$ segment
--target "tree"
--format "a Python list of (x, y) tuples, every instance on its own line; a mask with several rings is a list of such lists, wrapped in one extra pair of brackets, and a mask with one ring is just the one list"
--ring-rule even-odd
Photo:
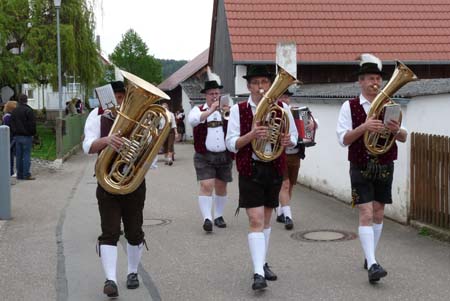
[[(56, 89), (57, 83), (56, 18), (56, 12), (53, 0), (0, 0), (0, 83), (14, 85), (25, 83), (34, 83), (45, 84), (49, 81)], [(94, 31), (93, 8), (87, 5), (87, 0), (64, 0), (61, 7), (60, 18), (60, 29), (62, 61), (62, 74), (77, 75), (80, 79), (81, 84), (89, 91), (97, 82), (102, 75), (102, 70), (98, 58), (98, 54), (94, 40)]]
[(108, 57), (117, 67), (134, 74), (151, 83), (158, 84), (162, 81), (162, 65), (154, 57), (148, 54), (148, 48), (146, 44), (133, 29), (129, 29), (122, 37), (122, 41), (115, 47), (113, 53)]

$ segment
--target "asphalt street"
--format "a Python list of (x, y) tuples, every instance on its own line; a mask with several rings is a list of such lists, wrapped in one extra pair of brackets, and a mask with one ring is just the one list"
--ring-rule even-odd
[[(212, 235), (202, 231), (202, 221), (197, 201), (198, 187), (192, 160), (194, 147), (190, 144), (176, 144), (176, 160), (171, 167), (160, 160), (157, 169), (150, 170), (146, 176), (147, 198), (144, 213), (144, 229), (149, 250), (144, 252), (139, 272), (142, 286), (135, 290), (126, 290), (126, 242), (122, 236), (119, 248), (118, 273), (119, 300), (448, 300), (450, 295), (450, 244), (419, 235), (416, 229), (387, 220), (377, 252), (378, 261), (388, 270), (389, 275), (376, 285), (369, 284), (366, 271), (362, 268), (363, 256), (359, 241), (353, 234), (357, 232), (358, 216), (356, 210), (339, 201), (299, 185), (295, 186), (292, 207), (295, 228), (289, 232), (273, 219), (268, 261), (278, 275), (278, 280), (270, 283), (266, 291), (255, 293), (252, 289), (252, 267), (247, 241), (248, 221), (244, 210), (235, 216), (238, 195), (236, 172), (229, 188), (229, 198), (224, 217), (228, 225), (225, 229), (214, 228)], [(59, 168), (44, 168), (35, 170), (36, 181), (19, 181), (11, 187), (13, 219), (0, 222), (0, 300), (108, 300), (102, 293), (104, 278), (99, 257), (96, 253), (96, 241), (100, 232), (99, 217), (95, 196), (96, 180), (93, 176), (95, 156), (88, 156), (78, 152)], [(306, 241), (303, 237), (340, 237), (342, 232), (348, 239), (336, 241)], [(306, 232), (319, 232), (308, 236)]]

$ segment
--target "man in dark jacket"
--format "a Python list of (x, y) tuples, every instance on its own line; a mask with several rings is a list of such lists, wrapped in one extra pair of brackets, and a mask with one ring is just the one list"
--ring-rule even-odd
[(31, 176), (30, 170), (31, 164), (31, 157), (32, 141), (33, 137), (36, 133), (36, 124), (34, 112), (31, 107), (27, 105), (27, 95), (21, 94), (18, 100), (18, 107), (11, 112), (11, 131), (16, 141), (17, 179), (28, 180), (34, 180), (35, 178)]

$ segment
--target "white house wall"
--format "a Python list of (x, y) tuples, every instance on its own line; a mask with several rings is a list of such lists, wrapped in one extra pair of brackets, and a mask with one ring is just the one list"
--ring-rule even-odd
[(235, 87), (235, 94), (237, 95), (248, 94), (249, 92), (247, 88), (247, 82), (242, 76), (246, 75), (247, 71), (247, 66), (243, 65), (236, 65)]
[[(347, 148), (342, 147), (338, 144), (335, 130), (341, 103), (329, 103), (310, 103), (306, 104), (311, 110), (314, 117), (319, 120), (320, 126), (316, 134), (317, 145), (306, 149), (306, 158), (302, 161), (299, 176), (299, 182), (325, 194), (330, 195), (351, 204), (351, 192), (349, 174), (349, 163), (347, 159)], [(450, 113), (450, 95), (425, 96), (413, 98), (407, 105), (402, 105), (403, 119), (403, 124), (409, 132), (417, 132), (450, 136), (450, 128), (448, 124)], [(393, 204), (386, 207), (386, 216), (402, 222), (407, 222), (409, 208), (410, 151), (410, 139), (405, 143), (398, 143), (398, 159), (395, 163), (395, 168), (392, 192)], [(293, 197), (301, 200), (302, 196), (298, 195)], [(300, 107), (305, 104), (298, 104)]]
[(185, 128), (186, 132), (185, 135), (185, 139), (189, 140), (193, 140), (193, 131), (188, 121), (188, 115), (192, 108), (192, 102), (188, 96), (188, 94), (183, 90), (185, 89), (181, 89), (182, 93), (182, 108), (184, 109), (185, 115), (185, 121), (184, 119), (185, 124)]

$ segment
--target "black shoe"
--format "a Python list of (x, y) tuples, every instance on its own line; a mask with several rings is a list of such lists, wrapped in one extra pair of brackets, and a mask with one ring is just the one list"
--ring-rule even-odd
[(366, 260), (365, 258), (363, 267), (366, 271), (368, 269), (367, 264), (367, 259)]
[(372, 283), (379, 281), (379, 280), (387, 275), (387, 273), (380, 265), (375, 263), (375, 264), (372, 265), (368, 271), (368, 274), (369, 282)]
[(277, 222), (281, 223), (285, 223), (285, 219), (284, 214), (280, 214), (282, 215), (278, 215), (276, 219)]
[(285, 219), (285, 229), (288, 230), (292, 230), (294, 226), (293, 223), (292, 219), (290, 217), (286, 216)]
[(208, 232), (212, 232), (212, 227), (213, 227), (212, 223), (209, 219), (205, 219), (203, 226), (204, 231)]
[(127, 288), (130, 289), (135, 289), (139, 287), (138, 273), (129, 273), (127, 277)]
[(254, 283), (252, 285), (252, 289), (255, 290), (259, 290), (263, 289), (267, 287), (267, 285), (266, 281), (264, 277), (258, 274), (254, 274)]
[(227, 224), (225, 222), (222, 216), (217, 218), (214, 221), (214, 225), (220, 228), (226, 228)]
[(265, 275), (264, 275), (266, 280), (273, 281), (277, 280), (277, 276), (276, 274), (272, 272), (267, 263), (265, 263), (265, 265), (263, 267)]
[(115, 282), (111, 280), (106, 280), (104, 286), (103, 292), (109, 297), (117, 297), (119, 296), (118, 292), (118, 288)]

